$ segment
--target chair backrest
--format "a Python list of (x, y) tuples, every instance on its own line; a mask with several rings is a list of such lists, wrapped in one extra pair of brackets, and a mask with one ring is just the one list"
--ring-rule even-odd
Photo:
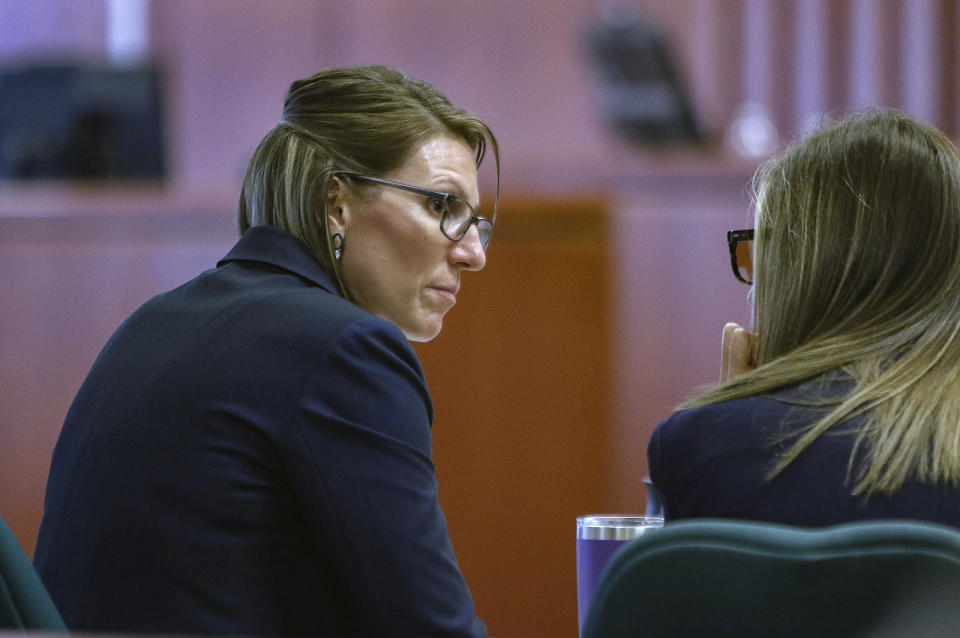
[(10, 629), (48, 631), (66, 631), (66, 626), (29, 560), (13, 533), (0, 516), (0, 629)]
[(662, 636), (813, 637), (960, 636), (960, 530), (932, 524), (908, 521), (868, 521), (815, 529), (760, 523), (701, 519), (673, 522), (624, 546), (612, 559), (605, 570), (583, 627), (582, 638), (658, 637)]

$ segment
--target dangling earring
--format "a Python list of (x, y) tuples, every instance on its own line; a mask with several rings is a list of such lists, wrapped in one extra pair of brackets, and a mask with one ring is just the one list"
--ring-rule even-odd
[(344, 243), (344, 237), (339, 233), (334, 233), (332, 240), (334, 251), (334, 256), (336, 261), (339, 262), (341, 261)]

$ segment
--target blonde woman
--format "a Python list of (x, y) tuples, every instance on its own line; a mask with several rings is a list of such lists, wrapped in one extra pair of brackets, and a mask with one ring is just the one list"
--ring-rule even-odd
[(440, 332), (444, 315), (455, 305), (464, 272), (483, 269), (495, 221), (495, 197), (481, 210), (477, 168), (496, 141), (487, 125), (456, 107), (430, 85), (390, 68), (370, 66), (327, 70), (291, 84), (279, 123), (264, 137), (250, 161), (239, 202), (239, 241), (214, 268), (144, 304), (116, 331), (99, 356), (70, 409), (53, 456), (34, 562), (70, 630), (133, 633), (295, 636), (485, 637), (447, 534), (431, 454), (432, 407), (424, 375), (409, 341), (429, 341)]
[(756, 180), (755, 228), (728, 234), (735, 275), (753, 287), (753, 334), (731, 323), (725, 328), (721, 385), (692, 400), (656, 428), (647, 450), (651, 479), (663, 498), (668, 518), (725, 517), (815, 526), (868, 518), (911, 518), (960, 525), (960, 157), (954, 145), (939, 131), (894, 110), (871, 110), (826, 125), (764, 165)]

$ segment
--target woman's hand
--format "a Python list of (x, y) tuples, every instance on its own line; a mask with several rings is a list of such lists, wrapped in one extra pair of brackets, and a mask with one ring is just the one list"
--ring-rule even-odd
[(754, 336), (736, 323), (727, 323), (723, 328), (721, 362), (720, 383), (723, 383), (737, 376), (753, 369), (751, 341)]

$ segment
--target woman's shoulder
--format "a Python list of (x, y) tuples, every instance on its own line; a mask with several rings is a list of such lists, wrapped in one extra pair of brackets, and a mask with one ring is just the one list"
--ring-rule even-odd
[(748, 396), (686, 409), (678, 410), (657, 425), (650, 438), (650, 447), (670, 456), (673, 451), (691, 456), (725, 454), (758, 449), (770, 441), (776, 433), (781, 431), (784, 423), (803, 416), (796, 407), (767, 396)]
[(415, 354), (407, 339), (396, 325), (361, 308), (333, 291), (284, 268), (267, 263), (234, 261), (202, 274), (181, 287), (157, 297), (151, 302), (141, 323), (183, 325), (201, 343), (197, 346), (219, 354), (213, 359), (247, 367), (253, 366), (264, 375), (282, 369), (285, 377), (306, 376), (327, 365), (331, 358), (349, 359), (351, 353), (373, 367), (378, 362), (404, 361), (405, 366), (419, 373)]
[(278, 269), (267, 274), (261, 273), (251, 282), (244, 282), (243, 286), (226, 293), (223, 307), (228, 307), (240, 322), (271, 329), (278, 337), (283, 334), (304, 339), (308, 343), (324, 343), (347, 332), (352, 335), (376, 334), (403, 345), (409, 345), (402, 333), (394, 324), (371, 313), (324, 286), (320, 286), (293, 273)]
[(709, 427), (755, 419), (759, 415), (780, 414), (789, 409), (787, 405), (770, 396), (764, 395), (756, 395), (727, 400), (695, 407), (678, 409), (658, 425), (657, 429), (671, 428), (669, 429)]
[(807, 410), (816, 410), (830, 404), (850, 391), (852, 381), (842, 371), (824, 375), (762, 394), (740, 397), (690, 408), (682, 408), (677, 410), (659, 425), (664, 427), (697, 426), (711, 426), (718, 423), (734, 422), (781, 417), (789, 413), (803, 412)]
[(422, 370), (413, 348), (398, 326), (357, 306), (341, 297), (314, 291), (314, 294), (302, 293), (280, 303), (285, 310), (273, 316), (280, 320), (275, 327), (277, 339), (287, 338), (297, 343), (318, 364), (335, 360), (340, 368), (352, 361), (360, 365), (409, 371), (422, 378)]
[(722, 447), (727, 441), (738, 445), (755, 438), (769, 441), (771, 437), (781, 435), (785, 429), (804, 425), (823, 415), (823, 410), (850, 390), (850, 379), (844, 376), (825, 375), (820, 377), (764, 394), (741, 397), (690, 408), (679, 409), (656, 426), (652, 439), (657, 444), (676, 446), (691, 444)]

